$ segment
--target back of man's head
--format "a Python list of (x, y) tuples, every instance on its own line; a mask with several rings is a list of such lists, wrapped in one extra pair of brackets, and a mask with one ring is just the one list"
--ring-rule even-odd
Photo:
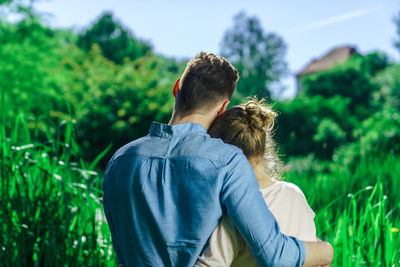
[(205, 113), (220, 102), (226, 99), (230, 99), (233, 93), (239, 77), (238, 71), (236, 69), (228, 60), (223, 57), (210, 53), (201, 52), (199, 55), (189, 61), (181, 78), (175, 106), (176, 112), (181, 116), (189, 115), (195, 112), (201, 113)]

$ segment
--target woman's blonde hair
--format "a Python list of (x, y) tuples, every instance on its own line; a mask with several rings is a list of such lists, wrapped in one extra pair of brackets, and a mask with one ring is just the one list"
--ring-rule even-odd
[(280, 179), (282, 164), (277, 153), (276, 145), (273, 139), (273, 127), (277, 113), (272, 110), (271, 106), (267, 105), (265, 98), (260, 101), (253, 99), (246, 103), (235, 107), (228, 110), (218, 117), (209, 129), (209, 133), (211, 137), (222, 139), (226, 143), (234, 145), (240, 148), (249, 160), (258, 158), (263, 156), (265, 169), (270, 178), (274, 180)]

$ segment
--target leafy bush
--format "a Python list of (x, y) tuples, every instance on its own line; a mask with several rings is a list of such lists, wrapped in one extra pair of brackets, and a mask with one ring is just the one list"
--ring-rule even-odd
[[(71, 104), (74, 116), (77, 121), (79, 143), (83, 149), (83, 155), (87, 158), (92, 159), (110, 144), (114, 145), (114, 150), (136, 138), (146, 135), (152, 121), (167, 122), (174, 104), (174, 99), (172, 93), (173, 84), (178, 77), (177, 73), (183, 69), (183, 65), (175, 60), (155, 55), (143, 57), (134, 61), (126, 61), (124, 65), (119, 66), (103, 57), (99, 48), (96, 44), (88, 54), (84, 54), (81, 50), (71, 49), (69, 58), (63, 61), (63, 68), (68, 70), (68, 78), (63, 85), (67, 101)], [(105, 158), (110, 156), (111, 152)]]
[(362, 56), (357, 54), (348, 60), (331, 69), (314, 74), (307, 75), (301, 80), (303, 91), (302, 93), (311, 97), (316, 95), (320, 95), (329, 98), (339, 95), (343, 97), (351, 100), (349, 107), (351, 113), (355, 115), (359, 119), (363, 119), (367, 117), (376, 110), (373, 106), (373, 95), (379, 88), (371, 79), (374, 75), (383, 69), (388, 65), (386, 57), (380, 54), (375, 53), (366, 56)]
[[(154, 54), (148, 55), (141, 54), (139, 59), (131, 61), (128, 55), (123, 65), (118, 65), (103, 56), (104, 52), (95, 42), (88, 53), (80, 49), (72, 42), (76, 39), (71, 32), (54, 31), (42, 26), (35, 17), (13, 24), (1, 22), (0, 27), (5, 34), (0, 45), (0, 55), (2, 59), (0, 66), (0, 87), (3, 88), (2, 109), (6, 118), (13, 118), (19, 113), (25, 113), (29, 121), (28, 128), (36, 128), (44, 141), (48, 132), (54, 133), (59, 120), (75, 118), (78, 126), (78, 139), (84, 158), (93, 159), (102, 151), (111, 144), (115, 146), (113, 150), (131, 140), (147, 134), (148, 128), (153, 120), (167, 122), (174, 102), (171, 92), (174, 83), (184, 66), (181, 62)], [(39, 120), (46, 117), (46, 124)], [(5, 120), (8, 127), (13, 127)], [(129, 35), (131, 43), (133, 37)], [(104, 167), (106, 159), (102, 163)]]
[(316, 142), (317, 146), (318, 146), (316, 151), (318, 156), (322, 158), (330, 158), (335, 149), (346, 141), (346, 133), (342, 130), (340, 126), (331, 119), (325, 117), (319, 124), (317, 128), (316, 133), (313, 137), (313, 141)]
[[(280, 112), (277, 120), (276, 135), (278, 142), (281, 146), (281, 153), (290, 156), (306, 155), (310, 153), (326, 158), (329, 158), (338, 146), (343, 143), (346, 143), (352, 139), (351, 133), (357, 123), (357, 119), (351, 113), (349, 107), (351, 99), (338, 96), (327, 98), (318, 95), (313, 97), (300, 96), (290, 101), (275, 103), (274, 108)], [(331, 124), (335, 124), (336, 132), (340, 135), (337, 137), (332, 136), (324, 140), (321, 130), (326, 129), (327, 122), (320, 124), (324, 121), (330, 120)]]
[(1, 60), (0, 67), (0, 86), (5, 93), (3, 102), (7, 107), (5, 110), (7, 116), (14, 117), (21, 111), (38, 116), (46, 113), (50, 109), (54, 107), (61, 108), (63, 104), (59, 96), (59, 92), (54, 87), (50, 86), (54, 81), (54, 77), (52, 71), (61, 59), (58, 51), (64, 47), (51, 29), (43, 27), (35, 18), (22, 21), (16, 24), (10, 24), (3, 21), (0, 22), (0, 56)]
[(303, 77), (301, 81), (303, 90), (293, 100), (277, 103), (275, 107), (280, 111), (277, 126), (277, 138), (282, 147), (282, 152), (290, 156), (313, 154), (322, 159), (330, 159), (334, 153), (340, 146), (359, 141), (357, 132), (361, 126), (362, 122), (377, 113), (386, 105), (396, 107), (398, 99), (396, 87), (397, 77), (394, 73), (399, 68), (394, 65), (390, 65), (386, 55), (379, 53), (373, 53), (365, 56), (356, 54), (343, 63), (337, 65), (331, 69)]
[(362, 122), (361, 127), (354, 131), (355, 138), (359, 140), (341, 148), (335, 153), (334, 158), (338, 163), (340, 165), (345, 166), (349, 166), (353, 169), (358, 165), (361, 157), (373, 156), (378, 158), (393, 154), (397, 156), (400, 152), (400, 116), (399, 112), (391, 109), (384, 109)]
[(380, 90), (374, 95), (374, 99), (377, 105), (382, 106), (387, 105), (395, 109), (400, 110), (400, 64), (394, 64), (384, 70), (374, 77), (374, 82), (378, 85)]

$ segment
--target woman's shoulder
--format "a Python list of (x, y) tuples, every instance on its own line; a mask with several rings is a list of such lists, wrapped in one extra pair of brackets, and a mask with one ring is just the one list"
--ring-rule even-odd
[(315, 217), (315, 213), (314, 212), (309, 205), (309, 204), (302, 190), (296, 185), (292, 183), (288, 182), (283, 182), (284, 184), (284, 189), (285, 197), (292, 200), (291, 202), (296, 205), (299, 209), (300, 210), (306, 210), (313, 218)]
[(279, 205), (282, 210), (286, 205), (289, 210), (297, 209), (298, 210), (306, 210), (314, 218), (315, 214), (310, 207), (304, 194), (300, 188), (296, 185), (292, 183), (283, 181), (278, 181), (274, 183), (274, 184), (262, 191), (264, 197), (267, 202), (269, 201)]
[(301, 189), (296, 185), (292, 183), (283, 181), (276, 181), (271, 185), (260, 190), (264, 193), (273, 193), (286, 194), (296, 196), (304, 196), (304, 195)]
[(277, 182), (280, 183), (282, 188), (281, 190), (287, 194), (295, 196), (300, 196), (305, 198), (304, 194), (300, 188), (295, 184), (288, 182), (282, 181)]

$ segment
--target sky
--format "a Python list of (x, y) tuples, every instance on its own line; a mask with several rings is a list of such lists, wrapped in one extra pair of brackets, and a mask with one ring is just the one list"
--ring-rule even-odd
[(314, 58), (320, 57), (336, 46), (347, 45), (355, 46), (361, 54), (378, 50), (386, 53), (394, 60), (399, 61), (399, 52), (392, 46), (396, 36), (396, 28), (393, 20), (400, 10), (400, 0), (304, 0), (300, 1), (290, 0), (273, 1), (269, 0), (208, 0), (200, 1), (168, 0), (141, 0), (42, 0), (35, 3), (35, 8), (45, 14), (45, 19), (50, 26), (60, 28), (71, 28), (77, 31), (82, 31), (95, 21), (102, 12), (111, 11), (120, 22), (131, 30), (136, 36), (149, 41), (157, 53), (178, 58), (191, 58), (201, 51), (213, 52), (218, 54), (220, 50), (220, 43), (226, 30), (233, 25), (233, 16), (243, 10), (248, 16), (257, 16), (266, 32), (275, 32), (283, 38), (288, 47), (286, 57), (289, 66), (290, 74), (281, 81), (287, 88), (284, 97), (292, 97), (295, 90), (294, 74)]

